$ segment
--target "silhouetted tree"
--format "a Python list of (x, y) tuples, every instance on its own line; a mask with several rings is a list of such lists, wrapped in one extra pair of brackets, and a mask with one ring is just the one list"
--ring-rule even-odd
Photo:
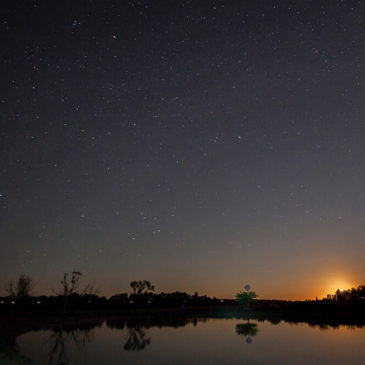
[(75, 293), (75, 292), (78, 287), (80, 278), (82, 275), (82, 273), (78, 271), (73, 271), (71, 277), (71, 281), (68, 277), (68, 273), (64, 273), (63, 279), (61, 281), (61, 290), (58, 295), (64, 296), (64, 312), (66, 312), (70, 296)]
[(138, 281), (132, 281), (130, 284), (131, 287), (133, 291), (133, 294), (137, 294), (139, 295), (145, 293), (146, 293), (149, 291), (154, 291), (155, 288), (154, 285), (152, 285), (150, 281), (144, 280), (140, 280)]
[(81, 295), (84, 296), (94, 296), (98, 294), (99, 293), (99, 289), (97, 289), (94, 285), (90, 284), (87, 284), (81, 292)]
[(242, 292), (242, 291), (238, 293), (237, 293), (235, 297), (236, 302), (239, 304), (246, 305), (244, 306), (249, 307), (250, 304), (254, 302), (255, 298), (257, 298), (257, 296), (255, 292), (251, 291), (247, 292)]
[(88, 309), (91, 311), (93, 307), (93, 302), (97, 300), (98, 298), (97, 293), (98, 295), (99, 290), (92, 284), (87, 284), (81, 292), (80, 294), (82, 299), (84, 302), (87, 301)]
[(12, 280), (9, 281), (5, 288), (5, 289), (9, 296), (20, 299), (29, 296), (33, 286), (33, 282), (31, 278), (25, 275), (20, 275), (15, 286)]

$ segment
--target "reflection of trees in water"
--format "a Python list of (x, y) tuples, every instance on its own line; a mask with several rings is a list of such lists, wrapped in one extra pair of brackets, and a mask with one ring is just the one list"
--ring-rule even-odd
[(299, 313), (292, 311), (293, 312), (281, 313), (257, 313), (251, 312), (249, 317), (244, 318), (246, 319), (251, 318), (258, 322), (262, 322), (266, 321), (273, 325), (277, 325), (283, 322), (293, 325), (305, 324), (313, 328), (317, 328), (321, 330), (336, 329), (350, 329), (365, 328), (365, 318), (352, 318), (350, 313), (342, 313), (343, 317), (337, 317), (332, 314), (326, 316), (322, 313)]
[(237, 324), (236, 327), (236, 333), (240, 336), (256, 336), (258, 332), (258, 327), (256, 323), (243, 323), (241, 324)]
[(73, 324), (61, 326), (53, 329), (53, 331), (48, 340), (51, 344), (51, 349), (49, 353), (48, 360), (48, 364), (55, 364), (62, 365), (68, 363), (67, 352), (67, 346), (70, 342), (75, 344), (78, 349), (84, 348), (87, 344), (92, 342), (93, 330), (96, 327), (100, 327), (104, 321), (93, 321), (93, 322)]
[(249, 322), (245, 323), (237, 324), (235, 330), (236, 334), (245, 338), (246, 343), (248, 344), (252, 343), (252, 338), (250, 337), (256, 336), (259, 330), (258, 329), (257, 323), (252, 323)]
[(0, 337), (0, 361), (2, 363), (1, 361), (6, 361), (5, 364), (10, 363), (14, 364), (23, 365), (31, 363), (31, 360), (20, 353), (18, 346), (16, 342), (16, 336), (7, 336), (3, 337)]
[[(308, 326), (312, 328), (318, 328), (322, 331), (323, 330), (328, 330), (332, 329), (333, 330), (341, 329), (353, 330), (364, 327), (363, 325), (359, 325), (345, 324), (347, 325), (341, 324), (329, 324), (321, 323), (319, 324), (315, 323), (311, 323), (307, 322)], [(293, 323), (296, 325), (299, 323)]]
[(174, 316), (139, 316), (141, 317), (136, 317), (120, 319), (107, 319), (106, 324), (109, 328), (122, 330), (126, 328), (127, 332), (126, 341), (123, 347), (125, 351), (140, 351), (142, 350), (151, 343), (151, 338), (147, 336), (145, 329), (148, 329), (152, 327), (170, 327), (177, 328), (192, 324), (196, 326), (199, 321), (205, 322), (207, 319), (190, 318)]
[(147, 337), (145, 331), (140, 327), (135, 327), (133, 328), (129, 328), (128, 331), (127, 336), (127, 340), (123, 347), (125, 351), (140, 351), (144, 349), (145, 347), (151, 343), (151, 338)]
[[(126, 339), (123, 347), (125, 351), (141, 351), (151, 343), (151, 339), (148, 335), (145, 330), (154, 327), (171, 327), (176, 328), (185, 326), (191, 324), (195, 326), (200, 322), (205, 322), (209, 319), (192, 318), (188, 318), (181, 316), (170, 316), (148, 316), (128, 317), (113, 319), (106, 319), (106, 325), (110, 328), (120, 330), (126, 329), (127, 333)], [(51, 364), (63, 365), (69, 363), (67, 351), (72, 342), (78, 349), (82, 349), (93, 340), (93, 329), (102, 325), (105, 320), (97, 320), (84, 322), (80, 321), (76, 323), (62, 325), (52, 328), (52, 332), (47, 341), (50, 348), (48, 355), (48, 363)], [(16, 341), (17, 335), (8, 335), (0, 334), (0, 362), (19, 364), (21, 365), (31, 363), (31, 359), (26, 357), (21, 354)]]
[[(52, 329), (52, 333), (48, 339), (50, 348), (48, 355), (49, 364), (68, 364), (67, 353), (68, 346), (72, 343), (79, 349), (83, 348), (93, 340), (93, 328), (99, 327), (105, 322), (108, 328), (119, 330), (125, 330), (126, 337), (122, 339), (123, 341), (123, 347), (125, 351), (141, 351), (151, 344), (151, 338), (146, 330), (153, 327), (168, 327), (177, 328), (192, 325), (196, 326), (199, 323), (208, 321), (210, 318), (189, 318), (182, 315), (178, 316), (170, 315), (140, 315), (133, 317), (113, 318), (98, 320), (84, 322), (80, 321), (76, 323), (59, 326)], [(249, 317), (227, 315), (223, 315), (219, 318), (235, 318), (249, 321), (245, 323), (236, 324), (236, 335), (244, 337), (247, 343), (252, 342), (252, 337), (256, 336), (259, 331), (258, 326), (260, 322), (268, 321), (272, 324), (279, 324), (281, 321), (295, 325), (301, 323), (324, 330), (342, 328), (351, 329), (355, 329), (364, 327), (364, 321), (360, 319), (356, 320), (352, 319), (343, 320), (328, 318), (312, 318), (296, 313), (281, 314), (257, 313), (251, 312)], [(6, 334), (3, 330), (0, 336), (0, 363), (28, 364), (32, 361), (21, 354), (16, 341), (17, 336)], [(256, 323), (249, 323), (253, 319)], [(50, 327), (43, 327), (46, 329)]]
[(205, 318), (189, 318), (181, 316), (144, 316), (140, 315), (142, 316), (132, 317), (128, 318), (128, 317), (123, 318), (109, 319), (106, 320), (106, 324), (109, 328), (118, 329), (130, 328), (137, 327), (141, 327), (147, 329), (153, 327), (171, 327), (175, 328), (182, 327), (192, 324), (196, 326), (198, 322), (205, 322), (208, 320)]

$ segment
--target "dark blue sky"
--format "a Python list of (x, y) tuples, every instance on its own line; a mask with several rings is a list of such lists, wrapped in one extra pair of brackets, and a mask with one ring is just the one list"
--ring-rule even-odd
[(2, 49), (0, 60), (1, 153), (0, 186), (0, 276), (4, 282), (24, 272), (36, 280), (36, 293), (47, 293), (56, 288), (64, 271), (79, 270), (106, 295), (127, 290), (130, 280), (146, 278), (152, 281), (158, 290), (182, 290), (232, 298), (248, 281), (261, 297), (296, 298), (319, 296), (338, 287), (363, 283), (365, 248), (364, 244), (365, 128), (365, 3), (361, 1), (166, 1), (2, 2), (0, 28)]

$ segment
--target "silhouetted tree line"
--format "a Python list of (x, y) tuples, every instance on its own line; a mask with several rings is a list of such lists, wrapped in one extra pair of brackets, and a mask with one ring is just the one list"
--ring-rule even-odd
[(365, 285), (361, 285), (356, 288), (352, 288), (347, 290), (337, 290), (334, 295), (328, 294), (326, 298), (322, 300), (333, 302), (344, 303), (358, 304), (359, 303), (365, 303)]
[[(65, 312), (119, 310), (142, 308), (168, 308), (203, 307), (221, 305), (234, 305), (236, 300), (222, 300), (195, 293), (193, 295), (178, 291), (170, 293), (155, 293), (155, 287), (149, 280), (139, 280), (130, 282), (131, 293), (119, 293), (108, 298), (98, 295), (98, 290), (91, 284), (81, 286), (82, 273), (74, 270), (71, 274), (65, 273), (60, 282), (60, 288), (53, 291), (55, 295), (47, 296), (33, 296), (32, 291), (34, 287), (33, 280), (25, 275), (21, 275), (15, 282), (9, 281), (5, 287), (8, 296), (0, 298), (0, 311), (61, 311)], [(337, 290), (334, 295), (329, 294), (326, 298), (321, 299), (301, 301), (255, 300), (250, 299), (250, 310), (316, 310), (323, 311), (328, 310), (347, 309), (351, 310), (356, 309), (365, 310), (365, 284), (346, 290)], [(241, 296), (251, 294), (250, 293), (237, 293), (236, 301), (242, 304)]]
[(130, 283), (131, 293), (122, 293), (116, 294), (108, 298), (98, 295), (98, 291), (94, 286), (89, 284), (81, 288), (80, 281), (83, 273), (74, 270), (71, 274), (65, 273), (60, 282), (60, 288), (57, 290), (53, 290), (54, 295), (48, 296), (32, 296), (33, 280), (25, 275), (21, 275), (16, 282), (10, 281), (5, 288), (8, 294), (6, 297), (0, 297), (0, 311), (33, 311), (37, 310), (62, 311), (64, 312), (116, 310), (139, 308), (154, 308), (173, 307), (184, 308), (188, 306), (207, 306), (211, 305), (224, 304), (222, 301), (216, 298), (211, 298), (205, 295), (201, 296), (197, 292), (192, 295), (187, 293), (178, 291), (171, 293), (154, 293), (155, 287), (149, 280), (143, 280), (133, 281)]

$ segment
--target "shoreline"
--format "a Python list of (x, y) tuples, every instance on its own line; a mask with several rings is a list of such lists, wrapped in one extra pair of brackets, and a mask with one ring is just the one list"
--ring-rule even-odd
[(273, 323), (280, 323), (281, 321), (294, 324), (303, 323), (316, 326), (326, 326), (337, 327), (342, 325), (349, 326), (365, 326), (365, 313), (361, 311), (338, 310), (325, 312), (316, 310), (278, 309), (273, 310), (267, 309), (249, 310), (240, 308), (239, 306), (215, 306), (211, 307), (188, 307), (183, 309), (179, 308), (147, 308), (120, 310), (98, 311), (84, 311), (64, 313), (60, 312), (23, 312), (7, 314), (3, 313), (0, 314), (0, 336), (18, 336), (24, 333), (33, 331), (46, 330), (69, 325), (76, 325), (84, 323), (103, 321), (109, 319), (125, 319), (151, 317), (166, 317), (170, 316), (177, 317), (207, 319), (232, 318), (241, 319), (245, 320), (250, 319), (260, 321), (269, 321)]

